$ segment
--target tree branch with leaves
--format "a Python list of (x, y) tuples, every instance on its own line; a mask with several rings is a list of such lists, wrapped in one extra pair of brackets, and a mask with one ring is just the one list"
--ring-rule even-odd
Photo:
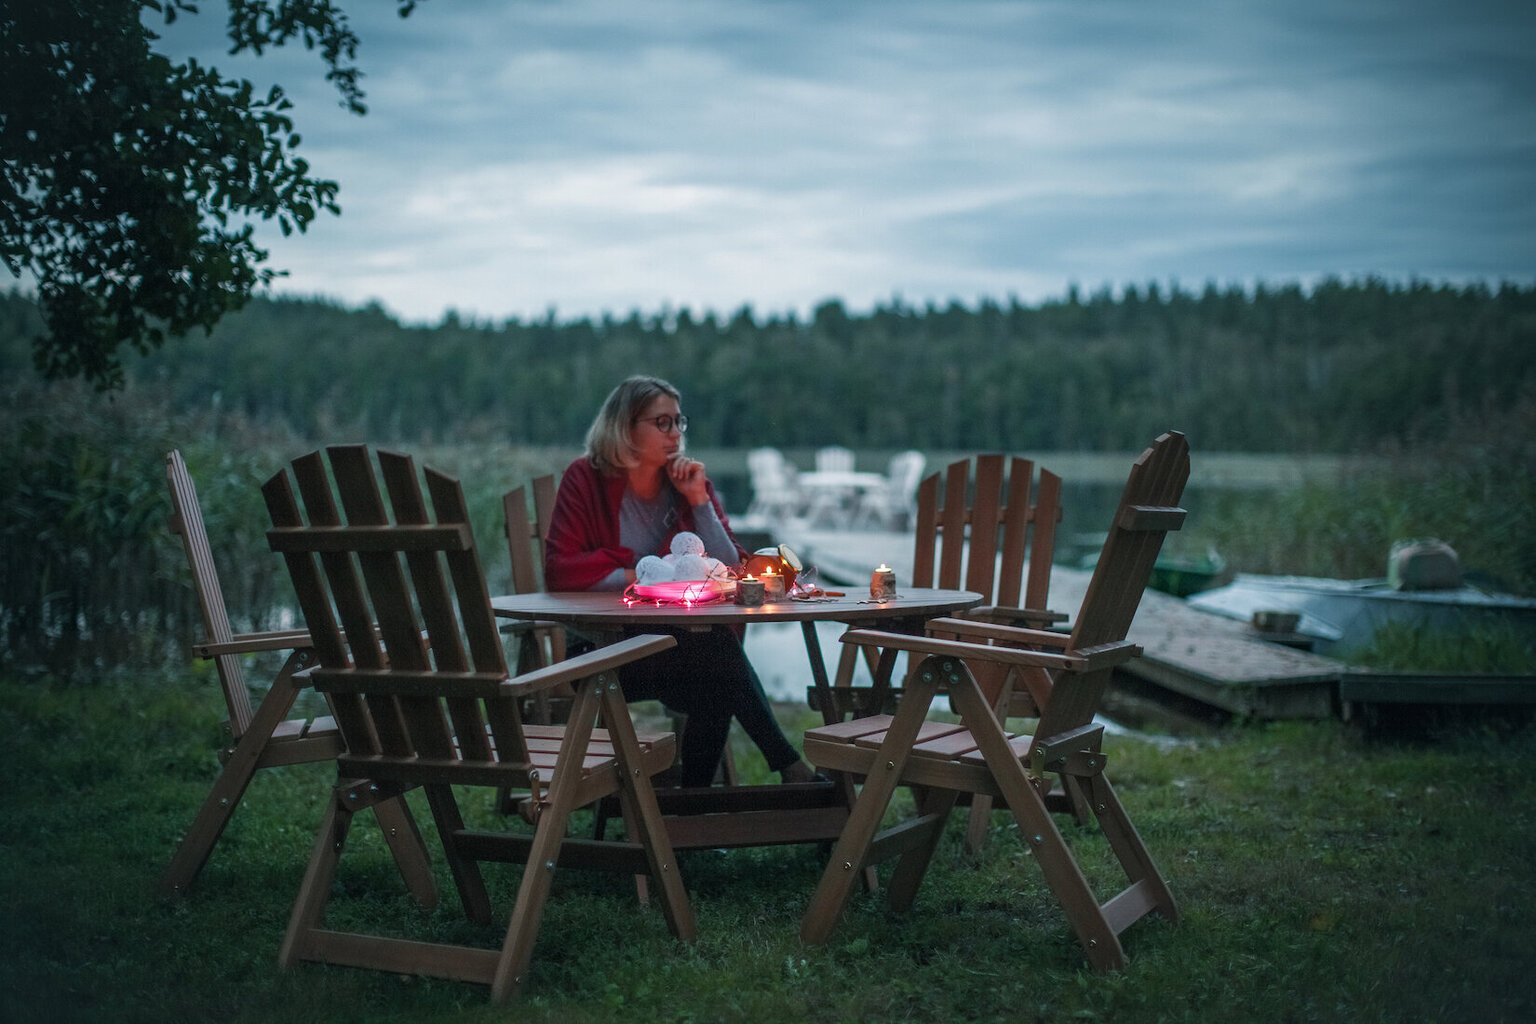
[[(151, 26), (200, 12), (191, 0), (91, 0), (66, 3), (0, 0), (0, 256), (13, 276), (34, 279), (46, 329), (33, 340), (34, 364), (47, 379), (80, 378), (105, 391), (123, 385), (122, 345), (144, 354), (198, 326), (206, 330), (283, 272), (264, 266), (269, 254), (254, 241), (255, 220), (276, 221), (282, 233), (303, 232), (321, 212), (339, 214), (337, 182), (319, 178), (295, 152), (301, 141), (280, 86), (261, 92), (246, 79), (228, 79), (192, 58), (178, 64), (154, 48), (161, 38)], [(366, 113), (355, 60), (358, 41), (343, 11), (329, 0), (228, 0), (230, 53), (256, 53), (295, 41), (319, 53), (345, 107), (357, 114)], [(413, 10), (416, 0), (395, 0), (402, 18)]]

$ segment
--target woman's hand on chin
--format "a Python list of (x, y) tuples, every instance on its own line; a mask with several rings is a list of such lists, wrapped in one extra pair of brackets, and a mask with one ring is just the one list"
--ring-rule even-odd
[(691, 505), (700, 505), (708, 499), (707, 480), (704, 464), (681, 453), (675, 453), (668, 459), (667, 472), (674, 486)]

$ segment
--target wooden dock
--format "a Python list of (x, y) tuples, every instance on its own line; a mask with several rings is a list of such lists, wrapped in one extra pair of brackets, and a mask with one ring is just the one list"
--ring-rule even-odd
[[(1143, 597), (1128, 638), (1143, 647), (1144, 654), (1123, 668), (1131, 676), (1236, 715), (1261, 719), (1334, 717), (1337, 713), (1339, 689), (1346, 667), (1339, 661), (1265, 640), (1251, 625), (1190, 607), (1180, 599), (1149, 589)], [(825, 579), (852, 586), (867, 585), (870, 571), (882, 562), (896, 570), (898, 583), (911, 578), (914, 541), (912, 534), (780, 529), (775, 534), (796, 551), (806, 565), (816, 566)], [(1072, 615), (1078, 609), (1092, 573), (1056, 565), (1051, 576), (1051, 608)]]

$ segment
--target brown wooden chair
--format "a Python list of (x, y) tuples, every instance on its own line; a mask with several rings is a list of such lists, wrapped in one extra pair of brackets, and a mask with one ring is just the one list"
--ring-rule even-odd
[[(964, 618), (1044, 629), (1067, 618), (1047, 607), (1057, 525), (1061, 517), (1061, 477), (1041, 467), (1038, 473), (1032, 460), (989, 453), (953, 462), (943, 471), (926, 476), (917, 486), (912, 586), (968, 590), (986, 595), (984, 603), (966, 612)], [(1010, 667), (984, 663), (971, 667), (991, 703), (1003, 717), (1033, 717), (1050, 687), (1049, 672), (1036, 667)], [(833, 714), (824, 713), (824, 722), (893, 709), (901, 690), (878, 683), (870, 687), (840, 687), (834, 691), (839, 704)], [(972, 851), (982, 847), (993, 804), (985, 794), (972, 795), (966, 843)], [(842, 659), (856, 658), (856, 648), (844, 648)], [(839, 679), (851, 679), (851, 672), (839, 671)], [(807, 696), (816, 705), (814, 689)]]
[[(214, 661), (228, 713), (229, 745), (217, 751), (222, 770), (177, 849), (160, 883), (166, 895), (184, 895), (195, 881), (258, 769), (331, 760), (342, 749), (336, 724), (330, 716), (290, 716), (302, 686), (294, 676), (312, 663), (313, 651), (307, 629), (235, 634), (231, 625), (193, 481), (181, 453), (175, 449), (166, 455), (166, 474), (171, 503), (171, 530), (181, 536), (206, 635), (191, 646), (195, 656)], [(397, 801), (386, 801), (373, 809), (403, 876), (416, 899), (427, 907), (437, 904), (437, 889), (425, 848), (408, 815)], [(288, 651), (288, 656), (260, 702), (254, 707), (240, 660), (245, 654)]]
[[(843, 641), (879, 651), (879, 670), (889, 672), (899, 651), (913, 652), (924, 659), (909, 678), (897, 712), (828, 725), (805, 733), (805, 754), (815, 765), (865, 777), (865, 782), (802, 924), (802, 940), (815, 944), (828, 939), (862, 868), (901, 855), (890, 880), (889, 900), (896, 909), (910, 909), (948, 817), (962, 793), (983, 793), (1003, 801), (1018, 823), (1018, 835), (1036, 862), (1096, 970), (1124, 966), (1120, 933), (1153, 910), (1173, 921), (1178, 913), (1172, 895), (1104, 773), (1103, 727), (1093, 721), (1114, 667), (1141, 652), (1125, 639), (1167, 531), (1179, 528), (1186, 513), (1178, 506), (1189, 471), (1188, 446), (1182, 433), (1161, 435), (1134, 463), (1109, 535), (1069, 635), (952, 618), (933, 620), (928, 637), (870, 630), (850, 630)], [(1068, 839), (1057, 827), (1046, 798), (1048, 774), (1072, 780), (1086, 795), (1092, 816), (1130, 885), (1101, 903), (1090, 886)], [(1009, 735), (971, 668), (989, 662), (1003, 667), (1042, 668), (1055, 674), (1033, 736)], [(916, 816), (882, 831), (882, 818), (898, 785), (914, 787)], [(942, 691), (962, 717), (956, 725), (926, 721), (927, 711)]]
[[(1048, 609), (1049, 584), (1057, 527), (1062, 517), (1060, 476), (1041, 467), (1036, 485), (1033, 460), (985, 453), (972, 460), (956, 461), (947, 468), (941, 490), (938, 473), (919, 484), (913, 586), (959, 587), (986, 595), (991, 599), (965, 613), (964, 618), (1043, 629), (1065, 620), (1066, 614)], [(1004, 668), (983, 662), (971, 667), (990, 702), (1002, 718), (1035, 716), (1050, 686), (1049, 672), (1037, 667)], [(987, 794), (972, 794), (965, 845), (974, 852), (984, 843), (993, 802)]]
[[(412, 458), (380, 451), (376, 465), (365, 446), (328, 448), (329, 463), (319, 452), (300, 458), (262, 487), (274, 526), (268, 539), (287, 564), (319, 660), (307, 679), (327, 697), (340, 730), (339, 783), (332, 791), (280, 953), (283, 966), (309, 960), (486, 983), (498, 1002), (512, 996), (525, 977), (557, 865), (648, 873), (662, 893), (662, 908), (673, 934), (691, 941), (696, 926), (649, 779), (674, 757), (675, 738), (663, 733), (643, 743), (637, 736), (615, 677), (618, 666), (675, 644), (670, 636), (637, 637), (513, 677), (509, 672), (458, 481), (430, 469), (424, 471), (431, 514)], [(492, 910), (478, 862), (509, 861), (524, 865), (500, 950), (325, 929), (323, 919), (354, 813), (418, 787), (423, 788), (467, 916), (489, 924)], [(521, 789), (529, 795), (519, 804), (532, 832), (467, 827), (453, 793), (455, 785)], [(622, 843), (579, 840), (566, 835), (572, 810), (618, 792), (630, 830)], [(573, 707), (564, 726), (524, 725), (521, 698), (564, 683), (574, 687)]]

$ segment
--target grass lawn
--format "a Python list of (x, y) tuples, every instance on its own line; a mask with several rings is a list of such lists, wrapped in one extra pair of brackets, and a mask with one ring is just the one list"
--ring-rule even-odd
[[(1164, 743), (1125, 735), (1109, 738), (1110, 774), (1181, 903), (1182, 921), (1143, 920), (1123, 936), (1130, 961), (1123, 973), (1094, 975), (1004, 814), (978, 858), (962, 853), (957, 815), (911, 916), (893, 916), (879, 899), (858, 895), (827, 947), (802, 948), (797, 926), (822, 865), (817, 847), (696, 853), (681, 858), (701, 928), (695, 946), (673, 942), (657, 909), (639, 910), (627, 880), (567, 872), (557, 883), (524, 992), (510, 1007), (491, 1007), (479, 986), (312, 965), (280, 972), (275, 959), (330, 774), (323, 765), (261, 772), (190, 896), (171, 903), (156, 897), (156, 881), (212, 779), (220, 702), (213, 683), (148, 676), (78, 687), (0, 679), (0, 853), (0, 1021), (37, 1021), (755, 1021), (1528, 1021), (1536, 1016), (1536, 733), (1467, 730), (1426, 743), (1363, 738), (1337, 722), (1229, 726), (1211, 738)], [(344, 862), (335, 911), (439, 936), (473, 937), (436, 852), (445, 900), (430, 914), (413, 908), (371, 823), (360, 821)], [(517, 868), (488, 866), (499, 913), (505, 913)], [(1090, 833), (1073, 831), (1090, 866), (1106, 852)], [(489, 819), (489, 799), (474, 794), (470, 810)], [(480, 936), (488, 947), (499, 945), (503, 922)]]

